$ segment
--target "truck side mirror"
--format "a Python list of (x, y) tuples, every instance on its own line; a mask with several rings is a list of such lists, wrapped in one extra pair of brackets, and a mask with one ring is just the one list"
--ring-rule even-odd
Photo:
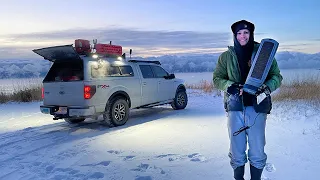
[(166, 79), (174, 79), (175, 77), (175, 75), (173, 74), (168, 74), (170, 75), (163, 77)]
[(173, 74), (171, 74), (169, 75), (170, 79), (174, 79), (175, 77), (175, 75)]

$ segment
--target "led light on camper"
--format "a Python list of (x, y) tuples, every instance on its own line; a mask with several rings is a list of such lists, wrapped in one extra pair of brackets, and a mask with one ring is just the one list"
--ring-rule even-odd
[(91, 56), (93, 57), (91, 58), (97, 59), (99, 57), (97, 56), (99, 55), (95, 54)]

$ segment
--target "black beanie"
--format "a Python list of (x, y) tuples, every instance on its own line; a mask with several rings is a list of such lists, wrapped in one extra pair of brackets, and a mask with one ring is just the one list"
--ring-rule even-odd
[(248, 29), (251, 33), (252, 35), (253, 33), (255, 29), (255, 28), (254, 24), (245, 20), (241, 20), (239, 21), (238, 21), (232, 24), (231, 29), (234, 35), (235, 34), (240, 30), (243, 29)]

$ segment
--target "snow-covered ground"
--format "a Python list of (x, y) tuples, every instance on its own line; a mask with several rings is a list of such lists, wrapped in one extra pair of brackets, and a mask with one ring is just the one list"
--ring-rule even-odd
[[(39, 109), (40, 102), (17, 104), (13, 103), (0, 105), (0, 179), (10, 180), (63, 179), (83, 179), (132, 180), (166, 180), (170, 179), (179, 180), (231, 180), (233, 175), (228, 156), (229, 141), (227, 133), (226, 118), (222, 103), (222, 97), (216, 97), (211, 94), (201, 94), (188, 90), (189, 98), (189, 104), (185, 110), (173, 111), (169, 105), (148, 109), (136, 110), (132, 111), (128, 123), (124, 126), (113, 128), (107, 128), (97, 121), (89, 119), (79, 125), (69, 125), (63, 121), (53, 121), (51, 116), (40, 114)], [(267, 120), (267, 140), (266, 151), (268, 155), (268, 166), (263, 173), (263, 178), (273, 180), (315, 180), (320, 179), (318, 172), (320, 168), (320, 110), (304, 102), (288, 102), (274, 103), (273, 109)], [(250, 178), (248, 166), (246, 166), (246, 179)]]

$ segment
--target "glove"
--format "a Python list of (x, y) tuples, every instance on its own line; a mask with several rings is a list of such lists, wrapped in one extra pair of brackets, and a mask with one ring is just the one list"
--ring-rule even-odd
[(255, 95), (256, 95), (257, 101), (258, 106), (265, 98), (270, 96), (271, 92), (270, 88), (264, 84), (260, 87), (259, 87)]
[(270, 89), (267, 85), (263, 84), (263, 85), (259, 87), (256, 93), (256, 96), (258, 96), (263, 93), (265, 93), (268, 97), (271, 93), (271, 90)]
[(232, 85), (227, 88), (227, 92), (230, 94), (235, 95), (239, 95), (240, 93), (241, 88), (242, 90), (242, 85), (241, 85), (237, 83), (233, 83)]

